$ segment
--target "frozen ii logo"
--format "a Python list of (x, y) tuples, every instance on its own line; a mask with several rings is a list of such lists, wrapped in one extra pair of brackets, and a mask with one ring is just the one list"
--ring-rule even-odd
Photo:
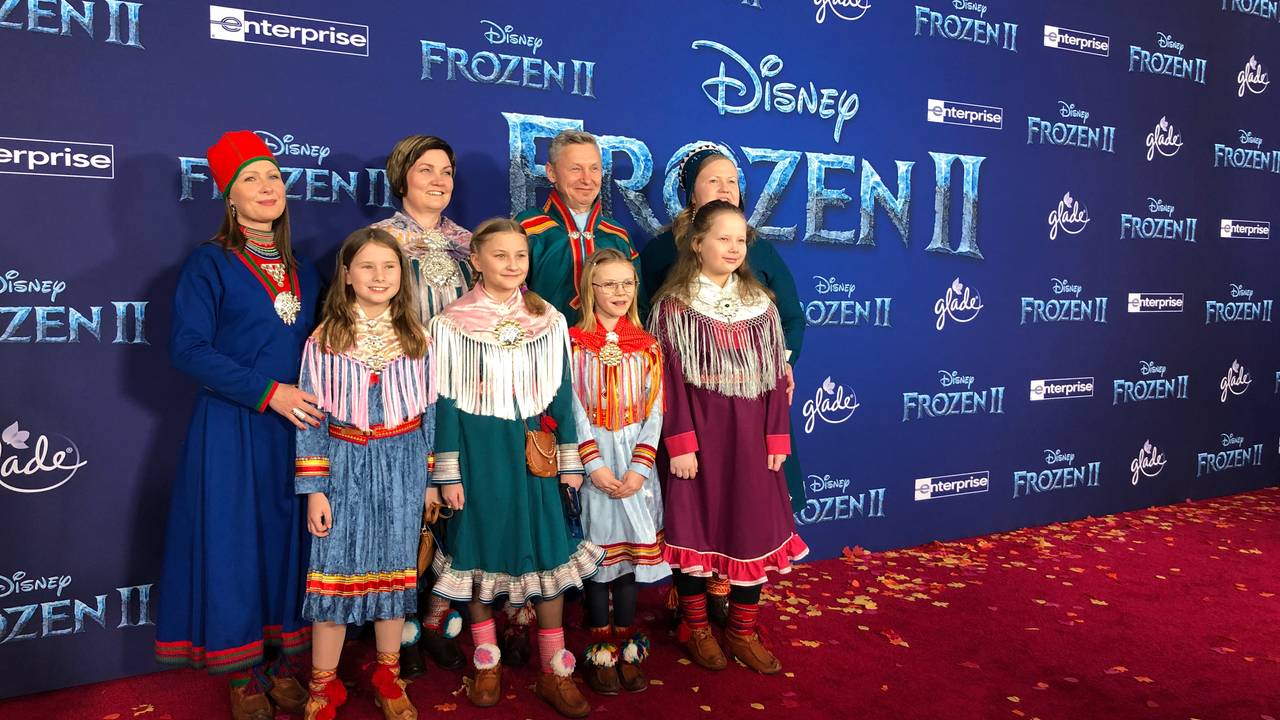
[[(761, 59), (757, 69), (746, 58), (727, 46), (711, 40), (694, 40), (692, 49), (710, 49), (722, 55), (717, 74), (701, 82), (704, 95), (716, 108), (718, 114), (748, 114), (758, 110), (783, 114), (807, 114), (834, 121), (833, 137), (836, 142), (840, 141), (844, 124), (859, 112), (859, 95), (849, 90), (830, 87), (818, 88), (813, 81), (803, 83), (777, 80), (785, 64), (780, 55), (770, 54)], [(734, 104), (734, 97), (742, 101)], [(725, 58), (733, 64), (727, 66)]]

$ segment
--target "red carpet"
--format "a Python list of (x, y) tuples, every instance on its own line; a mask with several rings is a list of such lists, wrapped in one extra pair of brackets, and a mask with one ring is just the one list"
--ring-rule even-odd
[[(737, 666), (712, 674), (687, 664), (666, 628), (658, 591), (643, 595), (641, 613), (649, 622), (655, 648), (645, 667), (656, 684), (645, 694), (603, 698), (588, 694), (596, 718), (656, 720), (667, 717), (970, 719), (1127, 719), (1276, 720), (1280, 710), (1280, 489), (999, 534), (984, 538), (874, 554), (852, 549), (841, 559), (810, 563), (769, 589), (764, 617), (769, 639), (787, 674), (763, 678)], [(180, 720), (228, 717), (224, 684), (197, 672), (173, 671), (0, 702), (0, 718), (82, 718), (88, 720)], [(498, 707), (483, 711), (471, 707), (460, 692), (463, 676), (433, 669), (409, 689), (424, 718), (557, 718), (531, 694), (532, 669), (506, 672), (507, 697)], [(382, 717), (366, 694), (355, 691), (339, 717), (356, 720)], [(584, 635), (571, 632), (572, 649), (579, 651)], [(351, 656), (368, 651), (352, 645)]]

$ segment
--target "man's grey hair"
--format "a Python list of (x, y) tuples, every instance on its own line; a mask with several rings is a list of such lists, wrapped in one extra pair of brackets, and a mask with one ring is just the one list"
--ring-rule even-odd
[(599, 152), (599, 147), (595, 136), (588, 132), (577, 130), (563, 130), (554, 137), (549, 148), (549, 162), (554, 164), (557, 160), (562, 149), (569, 145), (588, 144), (595, 146)]

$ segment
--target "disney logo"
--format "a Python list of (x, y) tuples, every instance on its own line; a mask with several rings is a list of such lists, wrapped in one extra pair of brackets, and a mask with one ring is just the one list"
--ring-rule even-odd
[(1239, 136), (1239, 142), (1243, 145), (1253, 145), (1260, 148), (1262, 143), (1262, 138), (1254, 135), (1251, 131), (1240, 129), (1242, 130), (1238, 130)]
[(974, 376), (960, 375), (956, 370), (949, 371), (943, 370), (938, 372), (940, 385), (942, 387), (963, 386), (967, 389), (971, 388), (974, 381)]
[(1044, 452), (1046, 466), (1061, 463), (1070, 463), (1074, 461), (1075, 453), (1064, 453), (1060, 450), (1056, 449), (1046, 449)]
[(1087, 123), (1090, 116), (1089, 112), (1081, 109), (1077, 109), (1074, 103), (1069, 103), (1059, 100), (1060, 109), (1060, 113), (1063, 118), (1080, 118), (1082, 122)]
[(842, 492), (850, 486), (851, 482), (850, 478), (832, 478), (830, 474), (822, 475), (809, 474), (808, 478), (809, 493), (814, 494), (825, 491), (834, 490), (838, 490)]
[(1167, 370), (1167, 366), (1155, 364), (1153, 361), (1144, 361), (1146, 360), (1140, 362), (1140, 371), (1143, 376), (1152, 375), (1158, 375), (1163, 378)]
[(977, 12), (980, 17), (984, 17), (987, 10), (987, 5), (978, 3), (967, 0), (953, 0), (953, 7), (958, 10)]
[(861, 19), (871, 7), (870, 0), (814, 0), (813, 4), (816, 8), (815, 21), (819, 24), (824, 23), (829, 11), (831, 15), (842, 20), (853, 21)]
[(1232, 283), (1230, 286), (1230, 293), (1231, 297), (1236, 298), (1244, 297), (1250, 299), (1254, 296), (1254, 291), (1239, 284)]
[(1242, 446), (1244, 443), (1244, 438), (1240, 436), (1237, 436), (1232, 433), (1224, 433), (1220, 435), (1222, 447)]
[(19, 271), (15, 269), (10, 269), (0, 276), (0, 293), (14, 292), (19, 293), (47, 294), (51, 303), (56, 301), (57, 296), (66, 289), (67, 285), (64, 281), (29, 279), (21, 279)]
[(483, 37), (492, 45), (512, 45), (530, 47), (531, 53), (535, 55), (544, 42), (542, 38), (536, 36), (516, 33), (512, 24), (500, 25), (489, 20), (481, 20), (482, 24), (487, 25), (489, 29), (483, 33)]
[[(5, 446), (18, 450), (27, 450), (30, 433), (20, 429), (19, 423), (15, 421), (0, 434), (0, 487), (16, 492), (26, 494), (46, 492), (57, 488), (69, 481), (86, 463), (75, 444), (67, 438), (67, 448), (49, 454), (50, 441), (47, 436), (41, 435), (35, 440), (30, 457), (23, 463), (15, 453), (4, 457)], [(46, 481), (39, 487), (19, 487), (10, 483), (11, 479), (44, 476)]]
[(850, 298), (856, 289), (855, 283), (846, 283), (838, 282), (835, 277), (826, 278), (819, 276), (813, 276), (816, 292), (820, 294), (832, 294), (843, 293)]
[(308, 144), (296, 143), (294, 134), (286, 134), (282, 136), (278, 136), (266, 131), (258, 130), (254, 133), (260, 137), (276, 157), (287, 156), (312, 157), (316, 158), (317, 165), (322, 165), (324, 160), (332, 153), (330, 147), (317, 144)]
[(1148, 200), (1149, 208), (1149, 212), (1153, 214), (1165, 213), (1171, 218), (1174, 211), (1175, 206), (1163, 203), (1162, 199), (1149, 197)]
[(44, 577), (29, 577), (25, 571), (17, 571), (12, 576), (0, 575), (0, 598), (8, 597), (15, 594), (48, 590), (56, 591), (57, 597), (61, 597), (64, 589), (72, 583), (72, 575), (55, 575)]
[(1069, 284), (1067, 280), (1055, 278), (1052, 281), (1052, 289), (1055, 294), (1072, 294), (1078, 298), (1082, 290), (1082, 286), (1077, 284)]
[(1174, 37), (1170, 34), (1158, 31), (1158, 43), (1159, 47), (1175, 50), (1180, 56), (1185, 48), (1185, 43), (1175, 41)]

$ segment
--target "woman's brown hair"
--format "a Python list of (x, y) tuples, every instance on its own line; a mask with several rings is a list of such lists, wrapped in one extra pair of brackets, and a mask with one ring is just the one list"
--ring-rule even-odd
[(636, 282), (626, 316), (634, 326), (641, 327), (637, 309), (639, 290), (639, 278), (631, 261), (620, 251), (614, 248), (602, 248), (595, 251), (587, 260), (581, 276), (580, 284), (581, 312), (577, 327), (592, 333), (596, 328), (594, 285), (595, 272), (600, 266), (616, 263), (625, 264), (632, 272), (632, 277)]
[(442, 150), (446, 155), (452, 168), (456, 168), (454, 149), (445, 141), (438, 137), (426, 135), (411, 135), (396, 143), (386, 161), (386, 171), (392, 194), (399, 199), (403, 199), (407, 192), (407, 175), (419, 158), (429, 150)]
[(324, 301), (321, 325), (318, 329), (318, 341), (327, 352), (346, 352), (354, 348), (356, 337), (356, 297), (352, 286), (347, 283), (347, 273), (354, 259), (361, 249), (370, 244), (380, 245), (393, 251), (400, 266), (400, 285), (387, 311), (391, 313), (391, 323), (401, 347), (406, 355), (416, 358), (424, 356), (427, 348), (427, 335), (417, 315), (408, 265), (398, 242), (387, 231), (365, 226), (349, 235), (339, 250), (333, 278)]
[[(742, 209), (723, 200), (715, 200), (703, 205), (693, 214), (688, 233), (688, 242), (677, 242), (678, 257), (666, 280), (654, 297), (654, 302), (669, 295), (687, 304), (692, 300), (691, 288), (701, 271), (701, 260), (697, 248), (709, 233), (714, 219), (724, 213), (732, 213), (745, 220)], [(738, 279), (739, 297), (744, 299), (763, 294), (772, 301), (776, 296), (758, 280), (744, 256), (743, 262), (733, 271)], [(747, 230), (750, 238), (752, 228), (748, 225)]]
[[(471, 254), (477, 255), (492, 236), (504, 233), (515, 233), (525, 239), (527, 248), (528, 242), (528, 235), (521, 224), (509, 218), (492, 218), (481, 223), (474, 231), (470, 243)], [(547, 304), (541, 297), (532, 291), (526, 289), (521, 291), (526, 309), (533, 315), (540, 316), (546, 312)], [(480, 282), (484, 279), (477, 269), (473, 275), (473, 281)], [(472, 264), (476, 265), (473, 259)]]
[[(211, 240), (225, 250), (237, 252), (245, 248), (247, 239), (241, 229), (241, 225), (231, 203), (229, 192), (224, 194), (224, 217), (217, 233)], [(286, 273), (291, 273), (297, 266), (291, 247), (291, 231), (287, 203), (284, 211), (272, 224), (275, 245), (280, 254)], [(293, 291), (297, 293), (296, 287)]]

